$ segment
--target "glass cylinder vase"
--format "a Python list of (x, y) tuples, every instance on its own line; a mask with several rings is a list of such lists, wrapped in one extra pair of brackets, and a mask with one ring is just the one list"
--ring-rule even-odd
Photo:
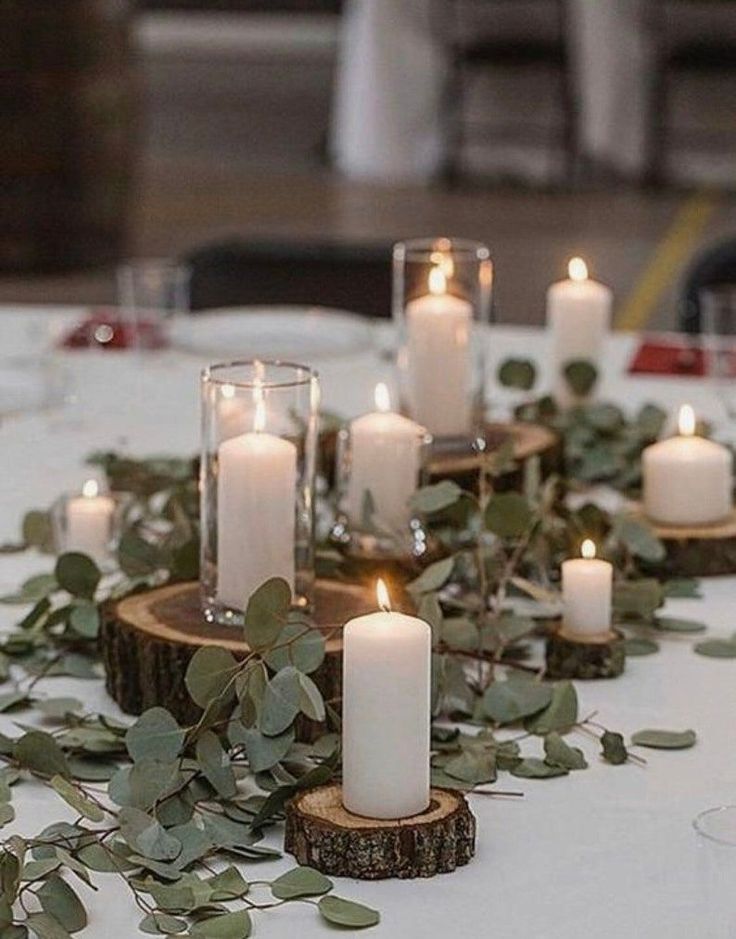
[(338, 492), (338, 515), (332, 534), (334, 540), (349, 548), (351, 553), (366, 557), (384, 558), (419, 557), (427, 552), (426, 535), (411, 505), (412, 495), (427, 482), (431, 436), (423, 426), (403, 415), (391, 411), (387, 388), (382, 382), (376, 388), (376, 410), (362, 415), (341, 430), (338, 437), (336, 476)]
[(202, 417), (202, 445), (200, 475), (201, 522), (201, 594), (204, 616), (209, 622), (240, 625), (249, 597), (264, 581), (279, 576), (291, 585), (294, 606), (308, 611), (311, 607), (314, 578), (314, 491), (319, 405), (319, 385), (316, 373), (308, 367), (291, 363), (255, 360), (210, 365), (201, 375)]
[(484, 412), (485, 357), (481, 325), (489, 323), (491, 310), (492, 264), (488, 247), (478, 242), (446, 238), (400, 241), (393, 248), (393, 315), (399, 337), (397, 362), (403, 409), (436, 438), (473, 438), (481, 431)]

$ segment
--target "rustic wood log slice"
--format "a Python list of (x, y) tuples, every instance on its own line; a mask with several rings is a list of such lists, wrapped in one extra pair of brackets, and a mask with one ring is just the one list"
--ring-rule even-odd
[(364, 818), (348, 812), (342, 805), (342, 788), (338, 785), (328, 785), (299, 793), (286, 806), (285, 849), (302, 865), (308, 865), (326, 874), (367, 880), (427, 877), (452, 871), (470, 861), (475, 851), (476, 822), (464, 796), (456, 791), (432, 788), (430, 807), (420, 815), (398, 820), (380, 820)]
[(705, 576), (731, 575), (736, 573), (736, 510), (727, 519), (711, 525), (703, 526), (680, 526), (664, 525), (650, 520), (649, 522), (658, 538), (664, 543), (666, 550), (666, 558), (655, 565), (657, 573), (664, 576), (698, 577)]
[[(138, 714), (153, 706), (164, 706), (182, 723), (190, 723), (196, 720), (201, 712), (188, 695), (184, 680), (189, 661), (197, 650), (204, 646), (218, 646), (228, 649), (237, 657), (243, 657), (250, 651), (237, 628), (206, 623), (201, 611), (199, 586), (195, 581), (162, 587), (130, 596), (108, 607), (103, 618), (100, 640), (102, 658), (105, 666), (107, 691), (125, 713)], [(312, 676), (324, 697), (339, 709), (342, 678), (342, 626), (351, 618), (376, 609), (375, 586), (349, 584), (331, 580), (316, 580), (314, 622), (326, 636), (326, 654), (323, 664)], [(322, 726), (305, 719), (297, 732), (302, 739), (313, 739)], [(394, 598), (398, 608), (408, 607), (409, 599), (401, 595)]]
[[(483, 433), (486, 443), (485, 456), (494, 452), (510, 441), (513, 445), (513, 451), (516, 467), (497, 478), (495, 487), (499, 491), (521, 489), (524, 483), (525, 465), (532, 458), (538, 458), (540, 473), (542, 478), (560, 469), (562, 454), (560, 438), (551, 430), (543, 426), (529, 423), (498, 423), (486, 422)], [(432, 483), (444, 479), (452, 479), (465, 489), (472, 491), (478, 487), (478, 472), (482, 458), (465, 438), (435, 441), (429, 463), (429, 472)]]
[(600, 637), (595, 636), (585, 637), (565, 632), (564, 627), (549, 634), (546, 644), (546, 676), (554, 680), (565, 679), (604, 679), (617, 677), (623, 673), (625, 666), (625, 647), (623, 634), (615, 629)]

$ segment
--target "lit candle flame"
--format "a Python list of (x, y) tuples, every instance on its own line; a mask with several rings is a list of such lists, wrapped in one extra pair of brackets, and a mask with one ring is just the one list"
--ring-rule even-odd
[(98, 496), (99, 492), (99, 485), (97, 481), (93, 479), (90, 479), (85, 482), (82, 489), (83, 496), (87, 498), (94, 498)]
[(222, 397), (226, 399), (230, 399), (234, 398), (236, 389), (234, 385), (230, 384), (226, 384), (222, 386), (221, 391)]
[(581, 556), (585, 559), (594, 559), (596, 556), (596, 546), (593, 540), (589, 539), (585, 539), (582, 543), (581, 548)]
[(253, 388), (253, 397), (255, 408), (253, 424), (253, 428), (256, 433), (263, 432), (265, 428), (266, 416), (264, 394), (262, 385), (260, 381), (256, 381)]
[(374, 399), (376, 408), (379, 412), (386, 413), (390, 411), (391, 407), (391, 403), (389, 391), (387, 385), (382, 382), (376, 384), (374, 392)]
[(380, 577), (376, 584), (376, 593), (378, 605), (383, 612), (391, 612), (391, 607), (389, 594), (385, 582)]
[(573, 257), (568, 264), (568, 271), (570, 279), (576, 282), (581, 282), (587, 280), (588, 276), (588, 269), (584, 260), (579, 257)]
[(679, 434), (683, 436), (692, 436), (695, 434), (696, 422), (695, 414), (693, 408), (688, 404), (683, 404), (680, 409), (678, 419), (678, 424)]
[(442, 295), (446, 293), (446, 277), (442, 267), (438, 265), (432, 268), (430, 271), (428, 279), (428, 286), (430, 294), (437, 296)]

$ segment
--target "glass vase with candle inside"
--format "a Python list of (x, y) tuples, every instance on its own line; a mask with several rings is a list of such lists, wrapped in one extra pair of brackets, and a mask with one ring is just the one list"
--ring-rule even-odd
[(310, 609), (314, 578), (314, 490), (319, 404), (319, 385), (316, 373), (305, 365), (255, 360), (211, 365), (201, 375), (202, 417), (202, 443), (200, 477), (201, 521), (201, 555), (200, 576), (203, 613), (209, 621), (236, 625), (241, 623), (249, 596), (267, 579), (280, 576), (290, 584), (296, 607)]
[(488, 248), (481, 243), (449, 238), (435, 238), (399, 242), (393, 248), (393, 315), (399, 336), (397, 360), (403, 410), (437, 439), (471, 440), (482, 432), (484, 409), (485, 361), (483, 326), (489, 323), (491, 310), (492, 264)]
[(411, 419), (392, 410), (390, 394), (385, 383), (377, 383), (374, 393), (375, 409), (355, 419), (341, 431), (338, 439), (337, 472), (339, 503), (338, 518), (332, 533), (334, 540), (349, 547), (354, 553), (368, 557), (421, 557), (427, 550), (426, 533), (410, 507), (413, 494), (426, 481), (428, 456), (431, 437), (425, 428)]

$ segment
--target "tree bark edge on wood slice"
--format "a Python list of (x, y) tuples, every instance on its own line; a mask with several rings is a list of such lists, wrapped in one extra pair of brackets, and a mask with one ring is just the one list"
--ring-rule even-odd
[(620, 631), (613, 629), (605, 636), (586, 639), (567, 633), (562, 629), (557, 629), (548, 636), (545, 649), (546, 676), (554, 680), (569, 679), (577, 679), (586, 680), (615, 678), (622, 674), (625, 668), (625, 637)]
[(664, 544), (666, 551), (665, 559), (653, 566), (659, 575), (690, 577), (713, 576), (736, 574), (736, 511), (722, 521), (711, 525), (691, 526), (680, 526), (664, 525), (652, 520), (646, 519), (640, 508), (637, 514), (645, 518), (652, 527), (656, 535)]
[(325, 874), (368, 880), (391, 878), (424, 878), (452, 871), (470, 861), (475, 851), (476, 821), (464, 796), (455, 790), (432, 788), (430, 806), (426, 812), (411, 818), (396, 820), (375, 820), (353, 815), (342, 806), (342, 786), (333, 784), (298, 793), (286, 806), (285, 850), (293, 855), (299, 864), (313, 867)]
[[(524, 481), (524, 463), (533, 458), (539, 458), (541, 473), (543, 477), (559, 469), (562, 454), (560, 438), (554, 431), (542, 425), (523, 422), (485, 422), (482, 435), (486, 442), (486, 457), (509, 441), (513, 443), (513, 454), (518, 466), (497, 478), (498, 491), (521, 488)], [(471, 490), (477, 488), (477, 476), (482, 457), (473, 450), (468, 440), (458, 439), (456, 447), (451, 443), (436, 444), (429, 458), (429, 471), (431, 482), (451, 478), (464, 488)]]
[[(225, 647), (237, 657), (244, 657), (250, 651), (236, 628), (206, 623), (201, 612), (199, 586), (195, 581), (170, 585), (135, 594), (108, 606), (104, 612), (100, 636), (100, 648), (105, 668), (107, 691), (125, 713), (138, 714), (153, 706), (165, 706), (181, 724), (194, 723), (202, 712), (188, 695), (184, 679), (189, 662), (197, 649), (207, 645)], [(314, 622), (327, 635), (325, 661), (312, 676), (326, 700), (340, 701), (342, 683), (342, 648), (341, 629), (348, 619), (374, 610), (376, 605), (374, 588), (329, 580), (316, 580)], [(300, 724), (298, 732), (301, 739), (314, 739), (323, 727), (305, 719)]]

